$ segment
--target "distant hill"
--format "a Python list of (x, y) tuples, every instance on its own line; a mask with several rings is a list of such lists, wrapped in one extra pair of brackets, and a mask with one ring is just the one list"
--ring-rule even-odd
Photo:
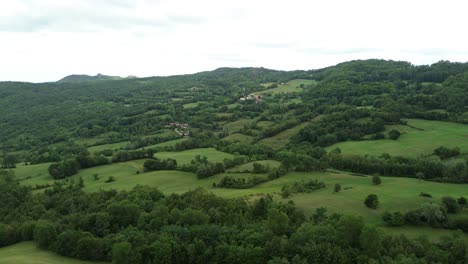
[(70, 75), (63, 78), (58, 81), (60, 83), (76, 83), (93, 81), (112, 80), (116, 80), (123, 79), (122, 77), (116, 76), (111, 76), (99, 74), (95, 75), (97, 76), (83, 75), (77, 75), (73, 74), (75, 75)]

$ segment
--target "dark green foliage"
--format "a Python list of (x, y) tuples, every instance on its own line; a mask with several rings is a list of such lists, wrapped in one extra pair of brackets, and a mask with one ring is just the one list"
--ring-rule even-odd
[(457, 147), (456, 147), (452, 149), (442, 146), (440, 146), (434, 150), (434, 154), (442, 159), (446, 159), (452, 157), (454, 157), (460, 155), (460, 149)]
[(403, 226), (405, 223), (404, 215), (400, 212), (398, 211), (391, 213), (387, 211), (385, 211), (382, 216), (382, 218), (386, 225), (394, 227)]
[(423, 203), (419, 209), (407, 212), (405, 215), (405, 223), (412, 225), (428, 225), (434, 227), (439, 227), (444, 226), (447, 222), (447, 210), (445, 206), (441, 204), (435, 203)]
[(334, 192), (337, 193), (341, 191), (341, 184), (337, 183), (334, 185)]
[(454, 214), (458, 213), (460, 210), (459, 204), (458, 204), (456, 199), (452, 197), (447, 196), (443, 196), (441, 200), (442, 204), (445, 205), (446, 209), (447, 209), (447, 213)]
[(449, 224), (451, 229), (457, 229), (461, 230), (465, 232), (468, 232), (468, 218), (465, 214), (465, 216), (460, 216), (455, 218), (451, 220)]
[(366, 156), (331, 154), (329, 161), (330, 165), (335, 168), (341, 170), (347, 170), (356, 173), (369, 174), (373, 174), (377, 173), (381, 175), (390, 176), (401, 176), (417, 178), (421, 177), (422, 174), (426, 180), (446, 182), (461, 183), (468, 182), (468, 166), (464, 163), (458, 163), (455, 165), (446, 164), (440, 161), (429, 158), (410, 158), (397, 156), (383, 155), (379, 157)]
[(3, 169), (10, 168), (16, 168), (16, 164), (18, 161), (18, 160), (17, 156), (11, 154), (6, 154), (8, 155), (4, 155), (2, 158), (1, 168)]
[(428, 193), (422, 192), (421, 192), (419, 196), (423, 197), (432, 198), (432, 195)]
[(18, 241), (17, 235), (17, 231), (14, 226), (0, 223), (0, 247), (4, 247), (15, 243)]
[(45, 249), (49, 248), (54, 244), (57, 237), (57, 229), (56, 225), (49, 221), (41, 220), (36, 223), (34, 231), (34, 239), (37, 243), (40, 248), (44, 248)]
[(109, 176), (107, 180), (104, 182), (108, 183), (113, 182), (115, 181), (115, 177), (111, 176)]
[(266, 177), (259, 176), (255, 176), (247, 179), (243, 178), (235, 178), (231, 176), (224, 176), (220, 181), (219, 183), (215, 184), (215, 187), (225, 188), (238, 189), (244, 189), (251, 188), (259, 184), (269, 181), (270, 179)]
[(153, 159), (146, 160), (144, 164), (144, 167), (145, 171), (164, 170), (175, 170), (177, 167), (177, 161), (173, 159), (166, 159), (162, 160), (157, 158), (151, 158)]
[(397, 140), (400, 136), (401, 134), (398, 130), (392, 129), (394, 130), (389, 131), (389, 138), (393, 140)]
[(201, 179), (204, 178), (217, 174), (222, 173), (225, 171), (224, 163), (219, 162), (215, 163), (209, 162), (208, 163), (200, 165), (197, 169), (196, 172), (197, 177)]
[(269, 167), (265, 165), (259, 164), (261, 163), (254, 162), (253, 165), (253, 169), (252, 173), (256, 174), (260, 174), (267, 173), (269, 171)]
[(50, 175), (55, 179), (62, 179), (77, 174), (80, 168), (80, 166), (79, 162), (73, 159), (71, 160), (66, 160), (62, 162), (58, 163), (51, 164), (48, 169)]
[(367, 196), (364, 202), (365, 206), (372, 209), (377, 209), (379, 203), (377, 195), (373, 194), (371, 194)]
[(380, 177), (376, 175), (372, 177), (372, 184), (375, 185), (380, 185), (381, 183), (382, 182)]
[(457, 202), (459, 206), (463, 208), (463, 207), (467, 207), (467, 199), (465, 197), (461, 197), (457, 199)]
[(291, 185), (286, 185), (282, 187), (282, 195), (286, 195), (283, 193), (289, 194), (298, 193), (309, 193), (320, 189), (325, 188), (325, 184), (323, 182), (316, 180), (312, 180), (306, 181), (306, 182), (302, 180), (301, 182), (295, 182)]

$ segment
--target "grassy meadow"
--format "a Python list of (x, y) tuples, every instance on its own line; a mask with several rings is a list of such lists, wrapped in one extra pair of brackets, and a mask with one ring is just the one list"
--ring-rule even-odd
[(17, 244), (5, 247), (0, 248), (0, 263), (5, 264), (64, 264), (62, 263), (71, 264), (94, 264), (105, 263), (103, 262), (96, 262), (79, 260), (71, 258), (64, 257), (56, 254), (50, 251), (41, 250), (37, 248), (34, 242), (22, 242)]
[[(295, 79), (283, 84), (278, 84), (278, 87), (265, 90), (259, 93), (260, 94), (272, 94), (272, 95), (280, 93), (284, 93), (299, 92), (303, 91), (303, 88), (299, 88), (301, 84), (306, 85), (313, 85), (317, 82), (315, 80), (297, 79)], [(273, 83), (267, 83), (263, 86), (267, 87)]]
[(260, 140), (259, 143), (270, 147), (274, 149), (278, 149), (282, 148), (288, 144), (291, 138), (300, 132), (300, 130), (307, 126), (310, 123), (306, 122), (303, 123), (289, 129), (283, 131), (271, 137)]
[(378, 140), (352, 141), (343, 142), (335, 144), (326, 148), (329, 150), (339, 147), (344, 154), (358, 154), (363, 155), (367, 154), (374, 155), (380, 155), (384, 153), (403, 156), (416, 157), (422, 154), (430, 155), (434, 149), (440, 146), (453, 147), (459, 147), (464, 153), (468, 152), (468, 125), (448, 122), (423, 120), (417, 119), (407, 119), (408, 125), (387, 126), (386, 131), (393, 129), (399, 130), (402, 134), (399, 139), (395, 140), (386, 139)]

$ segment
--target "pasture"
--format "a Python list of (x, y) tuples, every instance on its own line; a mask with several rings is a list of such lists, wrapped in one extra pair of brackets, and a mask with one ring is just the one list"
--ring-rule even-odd
[(307, 126), (310, 123), (306, 122), (303, 123), (289, 129), (287, 129), (271, 137), (265, 138), (259, 141), (259, 143), (263, 145), (268, 146), (274, 149), (280, 149), (286, 146), (289, 142), (291, 138), (300, 132), (300, 130)]
[(420, 155), (430, 155), (436, 147), (443, 146), (451, 148), (456, 147), (460, 147), (461, 151), (465, 153), (468, 152), (468, 125), (448, 122), (423, 120), (417, 119), (407, 119), (408, 125), (386, 126), (386, 132), (395, 129), (401, 131), (401, 136), (396, 140), (385, 139), (377, 140), (351, 141), (338, 143), (326, 148), (329, 150), (339, 147), (344, 154), (358, 154), (363, 155), (368, 154), (377, 156), (383, 153), (387, 153), (391, 155), (396, 155), (412, 157), (416, 157)]
[[(299, 86), (304, 85), (315, 85), (317, 81), (313, 80), (299, 79), (295, 79), (283, 84), (278, 84), (278, 87), (265, 90), (261, 92), (258, 93), (261, 94), (272, 94), (272, 95), (280, 93), (281, 93), (302, 92), (303, 90), (304, 89)], [(263, 86), (268, 87), (272, 83), (268, 83), (263, 85)]]
[(5, 247), (0, 248), (0, 263), (7, 264), (62, 264), (64, 263), (69, 264), (94, 264), (105, 263), (103, 262), (96, 262), (79, 260), (71, 258), (64, 257), (56, 254), (50, 251), (42, 250), (37, 248), (34, 242), (24, 242)]

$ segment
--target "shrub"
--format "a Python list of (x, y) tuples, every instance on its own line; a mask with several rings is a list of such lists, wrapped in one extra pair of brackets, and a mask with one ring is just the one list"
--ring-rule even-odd
[(386, 225), (394, 227), (401, 226), (402, 226), (405, 224), (405, 220), (404, 216), (401, 212), (397, 211), (393, 213), (391, 213), (387, 211), (385, 211), (382, 216), (382, 218)]
[(457, 200), (452, 197), (446, 196), (444, 197), (442, 197), (442, 204), (447, 208), (447, 212), (453, 214), (455, 214), (459, 212), (460, 208), (457, 202)]
[(104, 182), (107, 183), (114, 182), (115, 180), (116, 179), (112, 176), (109, 176), (107, 180)]
[(419, 194), (422, 198), (423, 197), (432, 198), (432, 195), (428, 193), (422, 192)]
[(397, 130), (394, 129), (390, 131), (389, 134), (389, 138), (393, 140), (397, 140), (400, 136), (402, 134)]
[(377, 209), (379, 203), (377, 195), (373, 194), (369, 194), (371, 195), (368, 195), (364, 202), (365, 206), (372, 209)]
[(467, 199), (465, 197), (461, 197), (457, 199), (458, 205), (461, 207), (466, 207), (467, 205)]
[(382, 181), (381, 182), (381, 178), (378, 176), (376, 175), (372, 177), (372, 184), (376, 185), (380, 185)]
[(338, 183), (336, 183), (334, 187), (334, 192), (336, 193), (341, 191), (341, 185)]

